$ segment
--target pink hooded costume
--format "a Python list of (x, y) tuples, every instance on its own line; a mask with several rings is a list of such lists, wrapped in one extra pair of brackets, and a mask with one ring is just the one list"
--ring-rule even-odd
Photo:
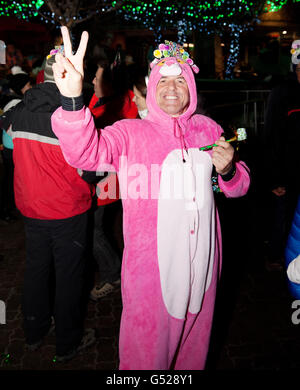
[[(212, 120), (202, 115), (194, 115), (197, 99), (195, 80), (191, 66), (172, 57), (159, 62), (153, 68), (149, 78), (147, 97), (148, 116), (144, 119), (121, 120), (99, 132), (95, 128), (92, 116), (88, 108), (70, 112), (60, 108), (52, 115), (52, 127), (59, 140), (66, 160), (74, 167), (88, 170), (101, 171), (110, 169), (118, 172), (123, 208), (124, 253), (122, 263), (122, 291), (123, 311), (121, 320), (119, 345), (120, 369), (126, 370), (166, 370), (172, 368), (180, 370), (204, 370), (209, 344), (217, 282), (221, 266), (221, 236), (219, 220), (215, 206), (211, 178), (212, 170), (211, 151), (199, 151), (199, 147), (212, 143), (220, 137), (223, 129)], [(156, 86), (162, 75), (160, 69), (175, 65), (189, 85), (190, 103), (186, 111), (176, 118), (170, 116), (159, 108), (156, 102)], [(227, 197), (239, 197), (247, 192), (250, 180), (247, 167), (241, 162), (236, 162), (236, 174), (226, 183), (219, 175), (218, 185)]]

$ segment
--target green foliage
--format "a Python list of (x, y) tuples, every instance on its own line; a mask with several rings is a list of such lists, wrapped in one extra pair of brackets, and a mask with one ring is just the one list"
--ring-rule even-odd
[(38, 14), (37, 10), (44, 4), (44, 0), (33, 0), (27, 1), (25, 0), (21, 1), (13, 0), (15, 1), (9, 0), (1, 0), (0, 3), (0, 16), (16, 16), (20, 18), (27, 19), (30, 17), (36, 16)]
[(209, 0), (203, 1), (187, 0), (183, 1), (157, 0), (148, 0), (144, 1), (136, 0), (125, 0), (119, 11), (124, 15), (126, 19), (140, 21), (147, 27), (152, 29), (176, 26), (177, 21), (184, 21), (186, 30), (196, 29), (202, 31), (214, 31), (219, 30), (232, 23), (239, 25), (252, 22), (256, 18), (263, 12), (271, 12), (278, 11), (289, 0)]

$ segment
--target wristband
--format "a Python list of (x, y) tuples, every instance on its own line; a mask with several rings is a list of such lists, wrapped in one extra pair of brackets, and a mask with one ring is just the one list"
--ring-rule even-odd
[(237, 166), (233, 165), (229, 172), (223, 175), (221, 175), (223, 181), (230, 181), (234, 176), (236, 172), (236, 167)]
[(83, 96), (84, 95), (81, 95), (77, 97), (68, 97), (61, 95), (61, 103), (63, 110), (68, 111), (78, 111), (82, 109), (84, 105)]

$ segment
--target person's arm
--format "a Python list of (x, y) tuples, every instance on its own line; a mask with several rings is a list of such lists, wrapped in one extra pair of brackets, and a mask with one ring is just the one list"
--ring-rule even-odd
[(88, 33), (83, 31), (78, 50), (74, 55), (72, 54), (71, 43), (67, 27), (61, 27), (65, 51), (65, 56), (59, 53), (56, 54), (56, 61), (53, 65), (53, 71), (56, 84), (62, 96), (61, 100), (62, 106), (55, 111), (51, 118), (52, 128), (59, 140), (62, 151), (66, 160), (70, 165), (81, 169), (93, 171), (109, 171), (118, 169), (118, 158), (121, 154), (125, 154), (126, 142), (126, 136), (119, 125), (115, 124), (113, 129), (107, 128), (103, 137), (96, 128), (90, 110), (84, 106), (82, 94), (83, 76), (83, 61), (88, 39)]
[[(69, 164), (74, 167), (89, 171), (118, 171), (119, 167), (119, 157), (122, 155), (127, 155), (128, 134), (120, 122), (116, 122), (113, 126), (109, 126), (99, 132), (96, 128), (93, 117), (89, 109), (83, 106), (81, 109), (77, 109), (78, 98), (70, 100), (64, 97), (62, 99), (62, 107), (60, 107), (52, 114), (51, 121), (52, 129), (58, 138), (64, 157)], [(74, 106), (75, 110), (67, 110)]]
[(218, 175), (218, 183), (220, 188), (227, 197), (233, 198), (242, 196), (246, 194), (249, 188), (250, 184), (250, 171), (246, 164), (242, 161), (238, 161), (234, 163), (232, 170), (228, 172), (228, 175)]

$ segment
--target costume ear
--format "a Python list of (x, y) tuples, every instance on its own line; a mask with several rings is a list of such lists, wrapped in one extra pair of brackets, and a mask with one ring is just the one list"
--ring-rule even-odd
[(195, 74), (199, 73), (199, 67), (197, 65), (193, 64), (192, 67), (193, 70)]
[(150, 64), (150, 69), (154, 69), (152, 68), (160, 61), (158, 59), (154, 59)]

